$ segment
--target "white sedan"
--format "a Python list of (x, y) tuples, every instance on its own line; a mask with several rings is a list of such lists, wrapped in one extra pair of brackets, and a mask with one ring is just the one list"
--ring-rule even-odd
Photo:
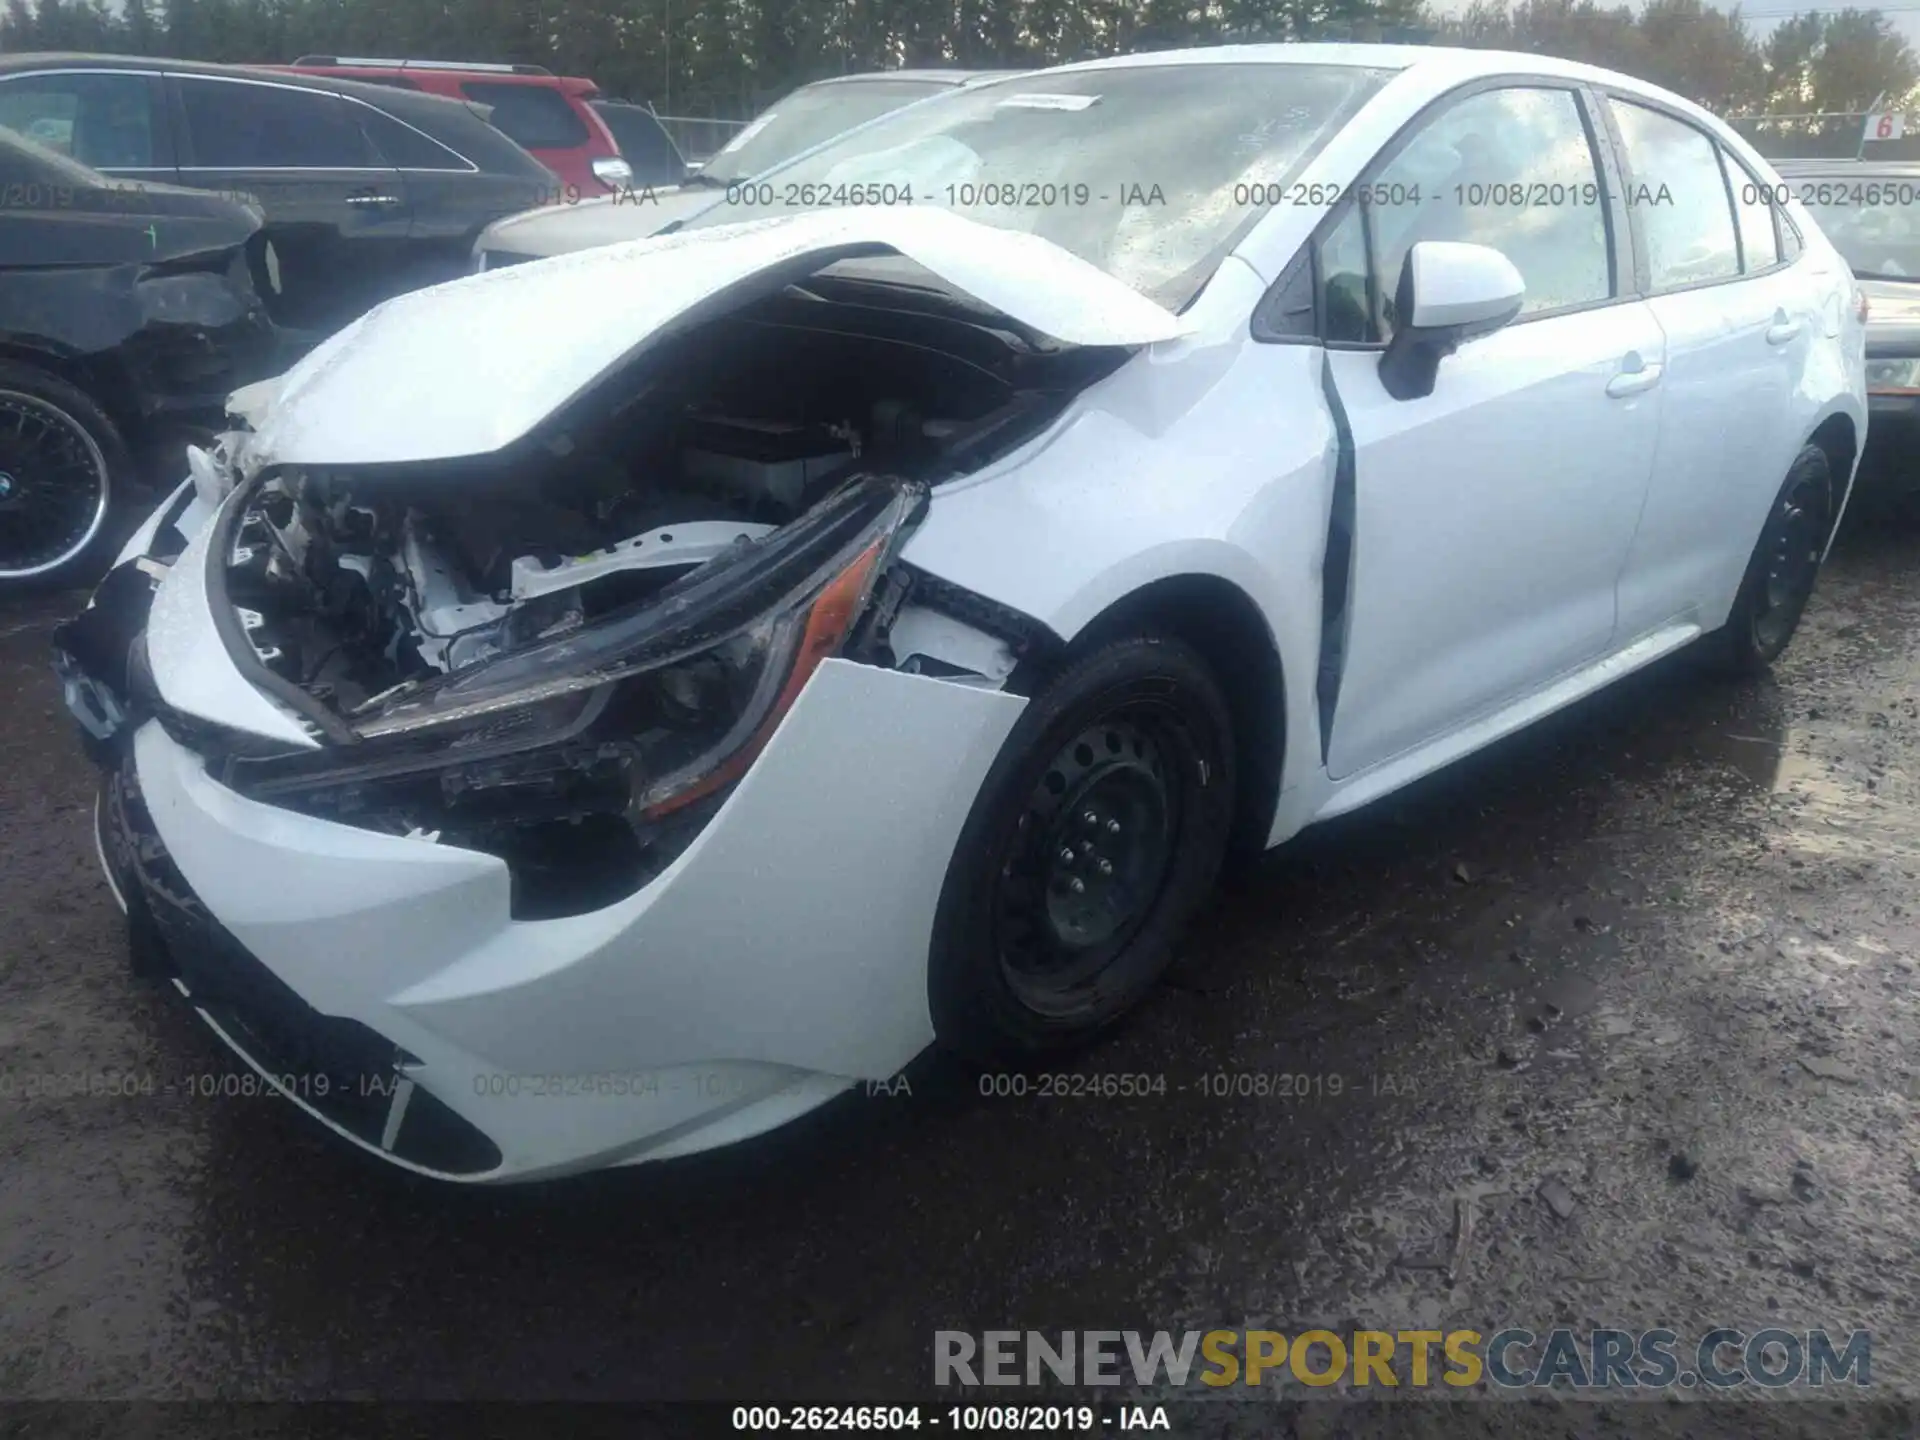
[(993, 1064), (1030, 1064), (1087, 1041), (1148, 996), (1222, 865), (1373, 800), (1696, 640), (1737, 672), (1764, 668), (1789, 642), (1843, 508), (1866, 425), (1861, 307), (1847, 267), (1747, 143), (1694, 105), (1619, 75), (1532, 55), (1306, 44), (1142, 55), (989, 82), (893, 115), (767, 176), (752, 213), (708, 214), (672, 235), (488, 272), (390, 301), (231, 407), (239, 423), (148, 522), (60, 644), (69, 704), (106, 770), (98, 830), (139, 969), (166, 978), (263, 1080), (350, 1141), (412, 1171), (501, 1182), (685, 1154), (766, 1131), (941, 1044)]

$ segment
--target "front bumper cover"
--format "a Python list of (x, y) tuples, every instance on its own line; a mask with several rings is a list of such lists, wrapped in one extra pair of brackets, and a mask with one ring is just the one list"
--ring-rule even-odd
[(733, 794), (668, 871), (623, 901), (585, 915), (536, 922), (509, 918), (507, 866), (493, 856), (323, 821), (246, 799), (212, 781), (198, 758), (152, 721), (141, 725), (102, 806), (103, 852), (128, 905), (136, 957), (176, 979), (205, 1022), (281, 1093), (347, 1139), (403, 1167), (453, 1180), (516, 1179), (680, 1155), (745, 1138), (806, 1112), (859, 1081), (890, 1078), (932, 1040), (925, 974), (933, 917), (954, 843), (984, 776), (1025, 702), (1020, 697), (832, 659), (823, 663)]

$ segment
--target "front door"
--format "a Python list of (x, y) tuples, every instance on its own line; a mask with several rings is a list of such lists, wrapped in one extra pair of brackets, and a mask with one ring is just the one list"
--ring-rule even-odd
[[(1615, 638), (1615, 589), (1647, 493), (1662, 401), (1663, 334), (1621, 262), (1584, 95), (1545, 83), (1479, 89), (1430, 116), (1363, 188), (1363, 198), (1325, 239), (1320, 257), (1330, 364), (1355, 455), (1350, 602), (1327, 757), (1332, 776), (1344, 779), (1462, 727), (1604, 655)], [(1419, 240), (1468, 241), (1502, 250), (1527, 285), (1521, 316), (1498, 333), (1470, 342), (1441, 362), (1432, 394), (1402, 401), (1389, 395), (1379, 379), (1380, 348), (1395, 326), (1392, 298), (1406, 251)]]

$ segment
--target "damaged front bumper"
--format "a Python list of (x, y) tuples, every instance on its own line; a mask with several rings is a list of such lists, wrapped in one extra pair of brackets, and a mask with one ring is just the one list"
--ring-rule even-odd
[(837, 660), (824, 661), (740, 785), (667, 872), (614, 906), (557, 920), (513, 921), (507, 865), (492, 855), (327, 822), (249, 800), (210, 779), (201, 761), (150, 720), (135, 733), (127, 760), (108, 779), (100, 819), (110, 876), (127, 901), (136, 962), (172, 977), (203, 1020), (282, 1095), (350, 1141), (405, 1168), (447, 1179), (498, 1181), (677, 1156), (752, 1136), (805, 1112), (859, 1081), (891, 1077), (932, 1040), (924, 965), (945, 867), (973, 799), (1024, 702), (1010, 695)]
[(669, 865), (614, 902), (553, 918), (519, 918), (510, 861), (424, 832), (397, 834), (299, 811), (234, 789), (197, 742), (196, 717), (169, 707), (152, 670), (175, 676), (174, 651), (220, 669), (231, 661), (208, 631), (180, 634), (187, 597), (204, 617), (207, 547), (219, 528), (187, 485), (139, 533), (87, 612), (61, 632), (70, 706), (106, 771), (97, 815), (102, 863), (126, 912), (135, 970), (167, 979), (208, 1027), (276, 1091), (343, 1138), (405, 1169), (453, 1181), (507, 1181), (677, 1156), (745, 1138), (795, 1118), (859, 1082), (890, 1078), (932, 1040), (925, 963), (945, 867), (974, 797), (1025, 701), (988, 684), (956, 683), (829, 654), (811, 666), (776, 725)]

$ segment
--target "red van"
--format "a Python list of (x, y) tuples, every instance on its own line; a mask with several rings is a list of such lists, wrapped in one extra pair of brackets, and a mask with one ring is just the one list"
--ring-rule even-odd
[(608, 126), (588, 102), (601, 93), (592, 79), (556, 76), (542, 66), (314, 55), (306, 55), (282, 69), (431, 92), (489, 107), (491, 123), (550, 169), (569, 187), (578, 187), (574, 198), (601, 195), (630, 184), (631, 173)]

